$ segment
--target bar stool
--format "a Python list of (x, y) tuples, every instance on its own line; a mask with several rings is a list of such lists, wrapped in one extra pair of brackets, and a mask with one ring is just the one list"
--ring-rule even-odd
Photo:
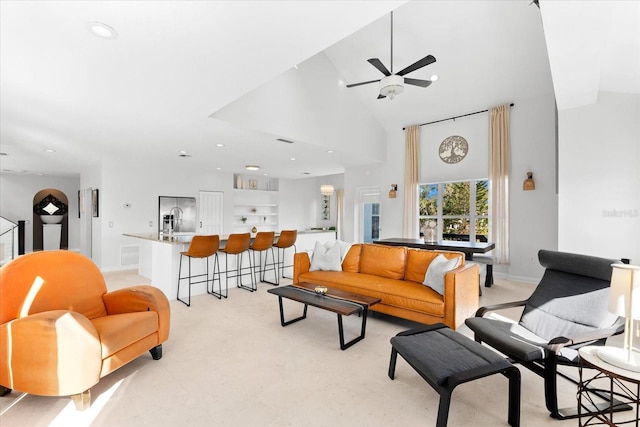
[[(214, 256), (213, 274), (211, 280), (211, 288), (213, 292), (216, 273), (218, 269), (218, 281), (221, 287), (217, 252), (219, 248), (219, 235), (195, 235), (191, 241), (188, 250), (180, 253), (179, 272), (178, 282), (177, 299), (190, 307), (191, 289), (192, 285), (200, 283), (206, 283), (208, 293), (213, 293), (209, 291), (209, 257)], [(191, 275), (191, 258), (204, 259), (206, 264), (206, 273)], [(186, 301), (180, 298), (180, 281), (189, 279), (188, 294), (188, 298)], [(181, 266), (183, 257), (188, 257), (188, 276), (182, 276)], [(192, 279), (202, 277), (206, 276), (205, 280), (192, 281)]]
[[(243, 270), (247, 270), (247, 268), (242, 268), (243, 254), (249, 250), (251, 241), (250, 233), (243, 233), (241, 234), (230, 234), (228, 238), (225, 247), (219, 251), (225, 254), (225, 282), (227, 290), (228, 288), (228, 279), (235, 277), (237, 287), (253, 292), (257, 290), (254, 279), (253, 268), (250, 255), (248, 256), (249, 262), (248, 272), (243, 272)], [(234, 255), (236, 263), (235, 274), (230, 275), (231, 272), (228, 265), (230, 255)], [(242, 276), (249, 275), (251, 279), (251, 286), (247, 286), (242, 283)]]
[[(258, 232), (255, 237), (249, 248), (252, 252), (253, 257), (254, 277), (256, 269), (258, 272), (258, 280), (254, 279), (256, 283), (264, 281), (265, 275), (268, 270), (266, 262), (266, 255), (264, 269), (262, 267), (262, 254), (264, 251), (271, 250), (273, 258), (273, 245), (275, 236), (275, 232)], [(259, 253), (259, 258), (258, 263), (256, 263), (255, 256), (256, 251)], [(274, 272), (274, 276), (277, 281), (277, 272), (275, 268), (271, 268)]]
[[(282, 271), (282, 278), (285, 278), (284, 273), (284, 269), (288, 267), (293, 267), (293, 265), (284, 265), (284, 257), (286, 248), (294, 247), (294, 253), (297, 252), (295, 245), (297, 237), (297, 230), (282, 230), (277, 241), (273, 246), (276, 250), (277, 254), (277, 260), (272, 255), (273, 261), (270, 265), (276, 269), (276, 282), (267, 282), (275, 285), (279, 285), (280, 271)], [(265, 271), (267, 271), (267, 267), (268, 253), (265, 262)], [(282, 260), (281, 257), (281, 252), (282, 254)]]

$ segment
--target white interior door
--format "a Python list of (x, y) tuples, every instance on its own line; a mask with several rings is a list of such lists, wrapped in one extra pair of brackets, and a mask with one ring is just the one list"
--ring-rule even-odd
[(199, 215), (198, 234), (209, 235), (221, 234), (223, 229), (223, 201), (224, 193), (217, 191), (200, 191), (199, 196)]

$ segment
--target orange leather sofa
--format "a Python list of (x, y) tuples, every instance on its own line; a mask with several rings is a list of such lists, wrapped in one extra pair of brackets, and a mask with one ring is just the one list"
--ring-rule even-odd
[[(294, 254), (294, 269), (293, 284), (308, 282), (359, 294), (380, 298), (381, 302), (370, 307), (371, 310), (426, 324), (443, 323), (453, 329), (461, 325), (466, 318), (473, 316), (479, 305), (479, 273), (478, 266), (474, 264), (464, 264), (464, 254), (459, 252), (436, 251), (387, 246), (374, 244), (353, 244), (342, 261), (342, 271), (310, 271), (311, 260), (308, 253), (302, 252)], [(445, 290), (443, 296), (423, 283), (429, 263), (440, 253), (448, 259), (459, 257), (458, 267), (446, 273), (444, 277)]]
[(155, 360), (162, 358), (162, 343), (168, 339), (170, 324), (169, 302), (163, 292), (153, 286), (136, 286), (108, 292), (101, 272), (89, 258), (70, 251), (58, 250), (29, 253), (13, 260), (0, 268), (0, 386), (42, 396), (71, 396), (79, 410), (90, 406), (90, 389), (103, 377), (148, 351)]

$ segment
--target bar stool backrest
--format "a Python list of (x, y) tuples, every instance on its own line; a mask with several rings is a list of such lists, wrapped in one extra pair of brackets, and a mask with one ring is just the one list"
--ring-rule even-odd
[(288, 248), (294, 245), (296, 241), (297, 237), (297, 230), (282, 230), (279, 236), (278, 241), (273, 245), (279, 248)]
[(230, 254), (239, 254), (248, 250), (250, 246), (251, 240), (250, 233), (238, 233), (234, 234), (230, 234), (225, 245), (224, 252)]
[(211, 256), (217, 252), (219, 248), (219, 241), (220, 243), (219, 235), (197, 235), (192, 238), (188, 251), (182, 253), (183, 255), (188, 256), (195, 258), (205, 258)]
[(250, 248), (255, 251), (263, 251), (271, 248), (274, 242), (275, 232), (258, 232)]

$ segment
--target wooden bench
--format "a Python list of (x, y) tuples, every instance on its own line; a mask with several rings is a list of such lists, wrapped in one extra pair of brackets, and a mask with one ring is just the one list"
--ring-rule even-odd
[(505, 359), (495, 352), (441, 324), (435, 324), (404, 331), (391, 338), (392, 349), (388, 375), (394, 380), (397, 354), (401, 355), (409, 365), (415, 369), (440, 396), (436, 427), (446, 427), (452, 392), (457, 385), (498, 373), (505, 375), (509, 379), (508, 410), (508, 421), (511, 426), (518, 427), (520, 422), (520, 371)]

